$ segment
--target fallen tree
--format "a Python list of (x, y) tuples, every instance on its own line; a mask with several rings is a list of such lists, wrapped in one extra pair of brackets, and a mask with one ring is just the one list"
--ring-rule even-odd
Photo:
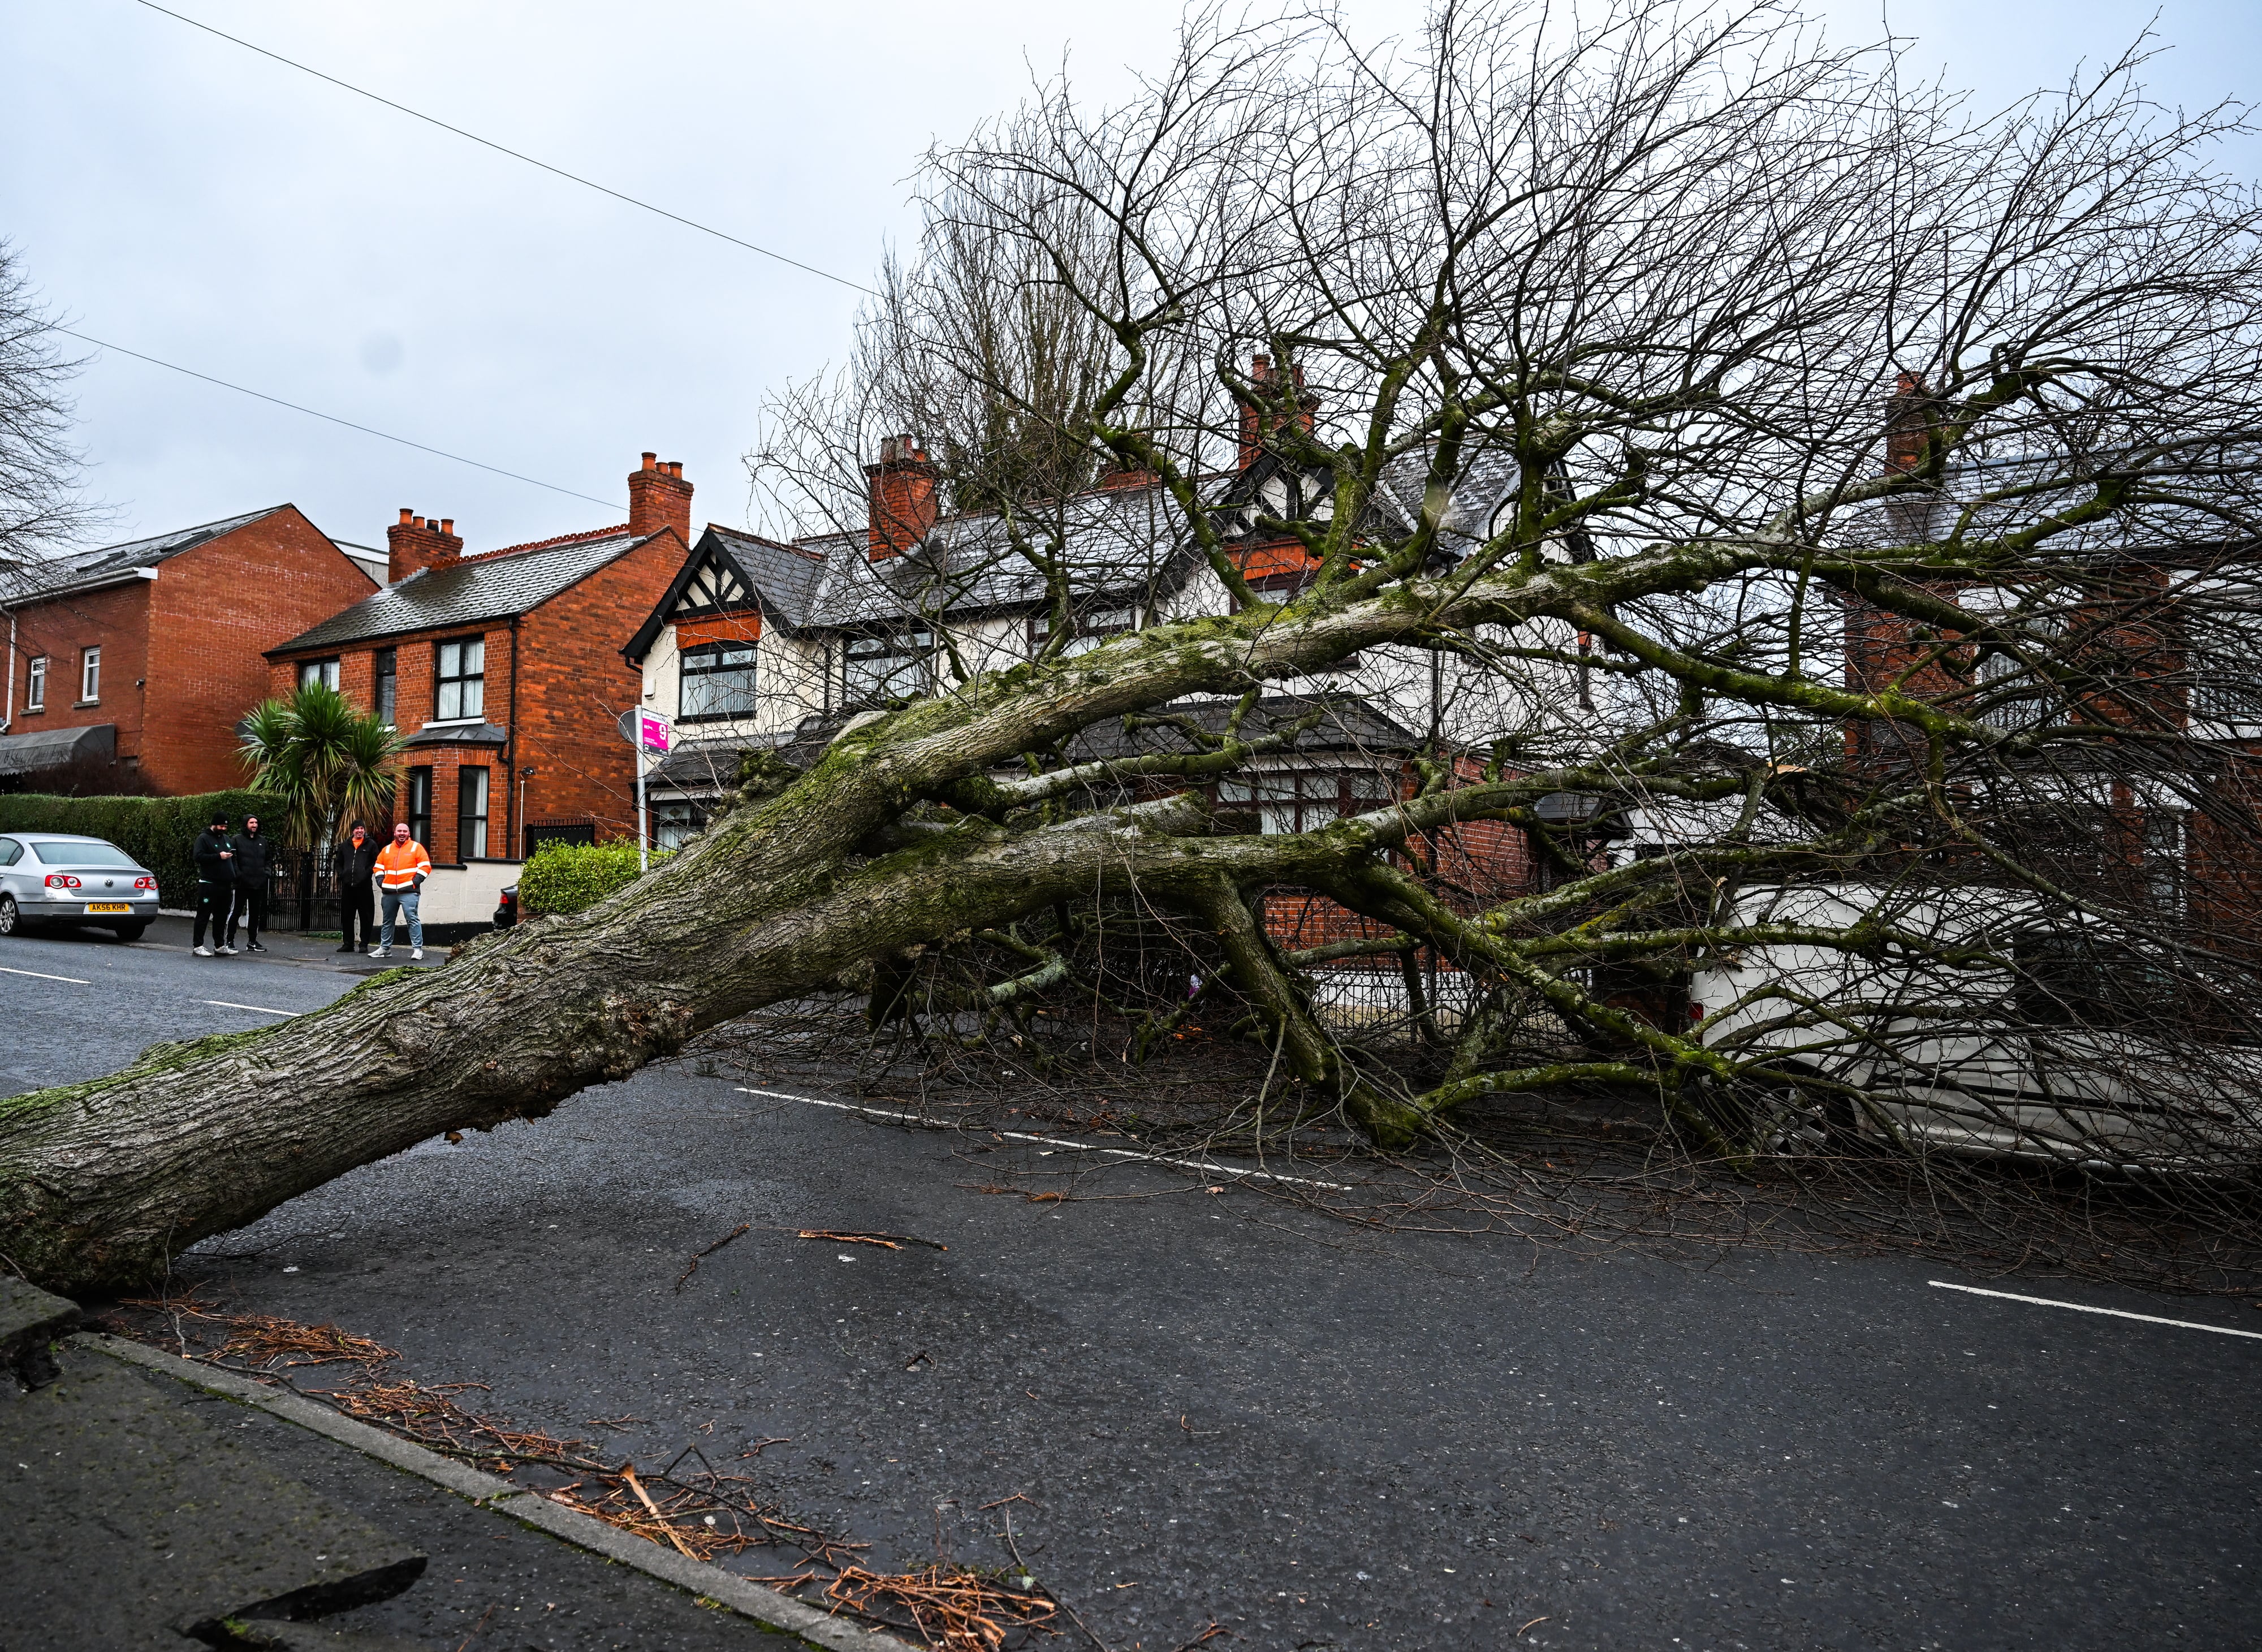
[[(924, 429), (955, 522), (984, 524), (978, 555), (948, 522), (905, 553), (892, 622), (934, 638), (928, 679), (845, 724), (798, 772), (770, 761), (738, 804), (669, 862), (594, 907), (480, 941), (435, 973), (386, 976), (284, 1026), (151, 1050), (122, 1073), (0, 1100), (0, 1254), (26, 1276), (67, 1290), (112, 1288), (332, 1177), (441, 1133), (535, 1117), (760, 1006), (846, 985), (890, 1015), (922, 970), (939, 1035), (976, 1039), (1034, 999), (1093, 992), (1067, 954), (1076, 905), (1129, 897), (1195, 929), (1284, 1079), (1395, 1146), (1477, 1095), (1567, 1084), (1646, 1086), (1680, 1127), (1731, 1155), (1781, 1136), (1765, 1097), (1813, 1074), (1627, 1002), (1627, 978), (1671, 988), (1703, 963), (1780, 945), (1935, 970), (2016, 970), (2018, 960), (1913, 920), (1905, 898), (1839, 915), (1752, 916), (1738, 892), (1780, 884), (2006, 891), (2114, 935), (2235, 1020), (2256, 956), (2251, 903), (2109, 836), (2124, 817), (2173, 807), (2231, 884), (2253, 863), (2243, 747), (2192, 713), (2198, 662), (2252, 658), (2251, 438), (2262, 410), (2262, 302), (2251, 197), (2201, 169), (2220, 118), (2148, 126), (2125, 64), (2100, 83), (1982, 123), (1898, 88), (1889, 60), (1821, 51), (1775, 12), (1711, 27), (1640, 5), (1562, 40), (1516, 13), (1446, 12), (1400, 58), (1355, 52), (1323, 18), (1243, 32), (1196, 21), (1174, 69), (1123, 109), (1089, 114), (1059, 85), (1022, 116), (931, 160), (929, 263), (890, 282), (868, 325), (865, 371), (778, 403), (765, 474), (862, 547), (863, 463), (875, 433)], [(1216, 789), (1295, 754), (1299, 725), (1243, 732), (1267, 688), (1323, 682), (1387, 704), (1428, 682), (1428, 729), (1380, 795), (1326, 820), (1259, 831)], [(1379, 1061), (1313, 1008), (1323, 970), (1421, 951), (1472, 988), (1451, 1021), (1422, 1006), (1430, 1064)], [(1111, 635), (1081, 631), (1100, 591), (1080, 574), (1077, 512), (1130, 479), (1168, 509), (1156, 563), (1196, 570)], [(1502, 898), (1458, 883), (1441, 845), (1477, 823), (1528, 834), (1544, 875)], [(1034, 656), (1008, 664), (962, 596), (1001, 567), (1036, 581)], [(1319, 892), (1361, 921), (1351, 939), (1290, 947), (1268, 932), (1264, 900), (1283, 887)], [(2236, 1076), (2217, 1027), (2162, 1014), (2145, 1049)], [(1876, 1006), (1806, 1000), (1788, 1019), (1861, 1043), (1882, 1023)], [(1078, 747), (1093, 730), (1168, 727), (1176, 747)], [(1610, 853), (1594, 822), (1641, 819), (1641, 857)], [(1536, 1005), (1558, 1035), (1535, 1049), (1502, 1030)], [(1113, 1005), (1164, 1025), (1171, 1005)], [(1195, 727), (1190, 700), (1230, 710)]]

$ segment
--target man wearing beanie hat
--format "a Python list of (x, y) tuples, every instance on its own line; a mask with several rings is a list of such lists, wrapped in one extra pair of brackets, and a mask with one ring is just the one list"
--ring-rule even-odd
[(234, 949), (227, 944), (227, 929), (234, 897), (234, 847), (228, 833), (228, 816), (216, 812), (209, 827), (196, 839), (191, 853), (198, 874), (198, 903), (194, 923), (192, 950), (197, 956), (209, 957), (216, 955), (206, 943), (207, 925), (220, 956), (233, 956)]

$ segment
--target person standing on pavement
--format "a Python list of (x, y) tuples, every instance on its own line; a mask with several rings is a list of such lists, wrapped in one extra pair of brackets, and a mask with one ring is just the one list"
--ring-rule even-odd
[(234, 904), (228, 920), (227, 946), (233, 950), (240, 925), (247, 936), (246, 950), (255, 953), (266, 951), (259, 937), (267, 926), (269, 881), (273, 869), (272, 841), (261, 833), (258, 817), (247, 816), (242, 832), (234, 838)]
[(362, 822), (353, 823), (347, 840), (334, 852), (332, 869), (339, 902), (342, 935), (341, 953), (358, 953), (365, 948), (374, 951), (375, 912), (374, 877), (379, 847)]
[(191, 849), (198, 876), (198, 902), (193, 927), (192, 950), (195, 956), (210, 957), (216, 955), (206, 941), (208, 925), (219, 956), (234, 956), (227, 934), (234, 901), (234, 844), (228, 833), (228, 816), (217, 812), (206, 830), (198, 835)]
[(398, 915), (405, 910), (412, 949), (412, 960), (422, 960), (421, 927), (418, 904), (422, 884), (432, 872), (432, 862), (424, 847), (413, 840), (407, 824), (395, 824), (393, 841), (379, 853), (376, 863), (377, 877), (382, 891), (381, 923), (378, 946), (372, 956), (381, 958), (390, 955)]

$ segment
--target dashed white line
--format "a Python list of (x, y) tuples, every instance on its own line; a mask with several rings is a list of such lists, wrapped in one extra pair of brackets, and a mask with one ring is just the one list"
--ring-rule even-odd
[(2252, 1339), (2262, 1339), (2262, 1332), (2237, 1330), (2229, 1327), (2171, 1318), (2053, 1299), (1987, 1289), (1946, 1281), (1929, 1280), (1930, 1286), (1982, 1296), (2199, 1331)]
[(264, 1006), (223, 1000), (201, 1000), (205, 1004), (219, 1006), (234, 1008), (292, 1018), (304, 1014)]
[[(1058, 1137), (1009, 1130), (995, 1132), (1006, 1139), (1037, 1143), (1050, 1148), (1095, 1152), (1114, 1158), (1195, 1170), (1216, 1176), (1268, 1180), (1336, 1191), (1353, 1191), (1349, 1185), (1313, 1179), (1181, 1158)], [(933, 1120), (910, 1114), (747, 1086), (733, 1086), (741, 1093), (770, 1097), (928, 1128), (942, 1128)]]
[(79, 985), (91, 985), (90, 981), (79, 978), (12, 968), (0, 967), (0, 972), (9, 974)]

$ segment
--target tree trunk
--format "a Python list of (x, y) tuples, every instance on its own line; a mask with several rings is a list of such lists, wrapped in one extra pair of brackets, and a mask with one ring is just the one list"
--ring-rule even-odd
[[(596, 908), (475, 941), (441, 970), (378, 976), (327, 1008), (268, 1028), (153, 1047), (121, 1073), (0, 1100), (0, 1254), (27, 1277), (61, 1291), (107, 1290), (143, 1282), (195, 1240), (244, 1224), (302, 1191), (443, 1132), (541, 1116), (585, 1086), (623, 1078), (717, 1023), (824, 986), (863, 964), (959, 931), (997, 927), (1051, 905), (1124, 891), (1221, 922), (1245, 992), (1276, 1026), (1286, 1017), (1294, 1070), (1324, 1079), (1331, 1058), (1241, 903), (1220, 891), (1326, 875), (1372, 854), (1410, 828), (1452, 817), (1443, 804), (1297, 836), (1211, 838), (1207, 808), (1192, 794), (1047, 826), (970, 812), (997, 790), (985, 772), (1075, 730), (1192, 692), (1238, 692), (1250, 682), (1294, 674), (1452, 615), (1517, 617), (1567, 596), (1557, 570), (1482, 581), (1423, 607), (1386, 596), (1286, 618), (1272, 610), (1152, 630), (1037, 671), (1005, 674), (849, 731), (784, 794), (726, 816), (689, 849)], [(901, 819), (939, 796), (961, 806), (933, 821)]]

